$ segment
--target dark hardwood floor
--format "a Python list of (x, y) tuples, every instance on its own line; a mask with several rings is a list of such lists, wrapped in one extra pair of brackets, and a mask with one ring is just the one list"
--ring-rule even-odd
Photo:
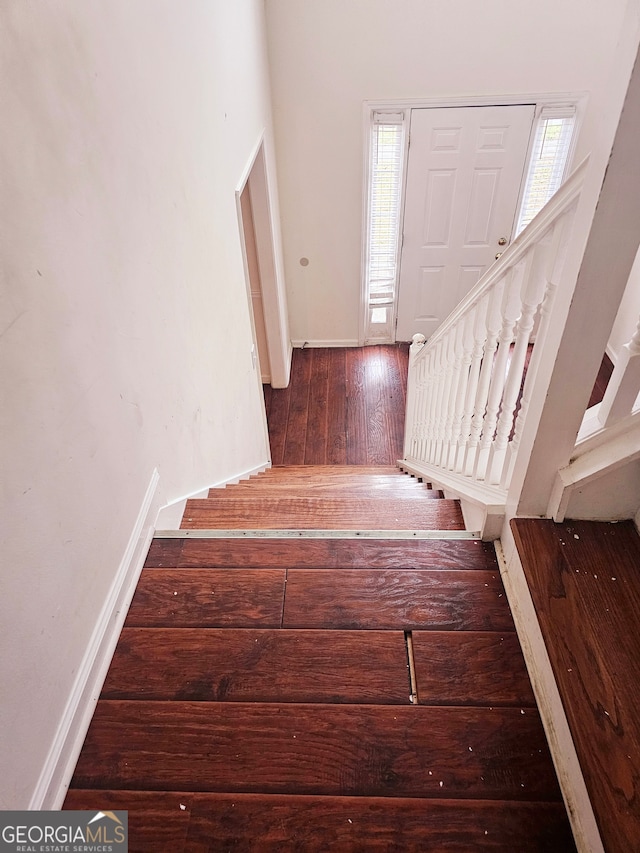
[(357, 348), (311, 348), (294, 350), (290, 386), (285, 389), (273, 389), (267, 384), (264, 388), (273, 465), (326, 464), (393, 465), (402, 455), (408, 361), (408, 343)]
[(512, 525), (527, 579), (605, 849), (617, 853), (637, 853), (640, 846), (640, 661), (640, 539), (632, 521), (614, 523), (573, 521), (557, 524), (550, 520), (514, 519)]
[[(65, 808), (128, 809), (131, 851), (295, 853), (310, 851), (413, 853), (429, 850), (567, 853), (575, 848), (492, 545), (472, 539), (412, 538), (365, 538), (366, 531), (402, 529), (402, 520), (461, 536), (459, 507), (419, 481), (387, 466), (274, 467), (238, 486), (211, 490), (211, 498), (190, 502), (184, 515), (189, 537), (200, 532), (204, 538), (157, 538), (152, 544), (66, 798)], [(285, 536), (272, 528), (283, 507), (299, 499), (302, 488), (312, 495), (313, 514), (325, 505), (334, 537)], [(243, 513), (249, 532), (236, 524)], [(359, 535), (340, 532), (354, 524)]]
[(604, 396), (608, 383), (613, 371), (614, 366), (608, 355), (605, 353), (589, 400), (588, 407), (591, 407), (601, 402)]
[[(257, 853), (412, 853), (452, 851), (459, 853), (576, 853), (571, 833), (492, 545), (464, 537), (460, 505), (392, 467), (401, 455), (408, 348), (392, 346), (349, 350), (295, 350), (292, 385), (283, 391), (265, 390), (274, 467), (259, 476), (188, 503), (179, 533), (152, 544), (63, 807), (71, 809), (129, 809), (130, 853), (222, 853), (230, 850)], [(446, 531), (444, 538), (414, 538), (414, 530)], [(370, 538), (382, 530), (397, 531), (396, 538)], [(327, 526), (333, 535), (316, 537), (313, 529)]]

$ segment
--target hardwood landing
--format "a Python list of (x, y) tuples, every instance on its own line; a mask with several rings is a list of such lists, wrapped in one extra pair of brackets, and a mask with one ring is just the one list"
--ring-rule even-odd
[[(574, 851), (570, 829), (492, 547), (476, 540), (308, 538), (301, 536), (216, 536), (197, 540), (184, 534), (153, 541), (65, 801), (65, 808), (128, 809), (131, 851), (279, 851), (468, 851), (555, 853)], [(352, 497), (339, 477), (355, 475), (333, 467), (324, 481), (320, 471), (291, 472), (291, 489), (299, 491), (301, 476), (309, 489), (336, 510), (336, 500), (378, 504), (377, 513), (393, 514), (449, 504), (403, 474), (371, 470), (369, 486), (357, 478)], [(251, 484), (210, 499), (217, 510), (204, 518), (207, 525), (228, 505), (246, 500), (245, 524), (258, 528), (270, 476), (257, 478), (253, 508), (248, 500)], [(392, 497), (396, 488), (415, 491), (413, 501)], [(276, 502), (288, 496), (276, 473)]]
[(519, 519), (512, 521), (514, 534), (588, 791), (606, 852), (635, 853), (640, 849), (640, 648), (640, 540), (632, 522), (604, 523), (571, 520), (559, 525), (549, 520)]
[(273, 465), (392, 465), (402, 456), (408, 363), (408, 343), (367, 347), (294, 349), (290, 385), (285, 389), (274, 389), (265, 384), (264, 390)]

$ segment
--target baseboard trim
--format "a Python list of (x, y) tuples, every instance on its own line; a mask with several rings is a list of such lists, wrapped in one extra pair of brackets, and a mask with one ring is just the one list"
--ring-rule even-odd
[(332, 348), (357, 347), (361, 345), (358, 339), (330, 340), (306, 340), (302, 339), (291, 341), (293, 348)]
[(29, 804), (30, 810), (57, 810), (61, 808), (72, 776), (109, 666), (154, 532), (154, 522), (159, 510), (158, 485), (160, 477), (158, 470), (154, 469), (126, 549), (106, 600), (103, 606), (39, 779)]
[(259, 465), (227, 478), (208, 485), (197, 491), (181, 497), (161, 507), (158, 513), (155, 523), (155, 529), (178, 529), (180, 525), (188, 499), (207, 498), (209, 489), (222, 487), (229, 484), (237, 483), (267, 469), (271, 464), (270, 460), (266, 460)]

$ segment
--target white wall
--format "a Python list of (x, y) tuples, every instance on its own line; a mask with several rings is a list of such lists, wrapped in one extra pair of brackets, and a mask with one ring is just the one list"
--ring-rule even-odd
[(608, 520), (633, 519), (640, 505), (640, 462), (635, 460), (598, 479), (583, 485), (571, 494), (565, 512), (565, 517), (569, 519)]
[[(625, 5), (624, 0), (603, 4), (594, 0), (541, 0), (537, 4), (459, 0), (266, 0), (282, 210), (286, 276), (289, 292), (291, 329), (293, 340), (355, 341), (358, 335), (362, 201), (363, 101), (373, 100), (539, 92), (589, 91), (597, 104), (614, 51)], [(576, 154), (579, 159), (590, 150), (589, 133), (597, 132), (597, 120), (593, 118)], [(309, 257), (309, 266), (302, 267), (299, 258)]]
[(0, 595), (0, 808), (23, 808), (29, 804), (95, 624), (124, 553), (154, 468), (159, 469), (161, 494), (167, 502), (268, 460), (260, 384), (251, 360), (251, 334), (234, 192), (266, 125), (266, 146), (272, 149), (262, 0), (113, 0), (88, 3), (83, 0), (5, 0), (0, 11), (0, 195), (2, 200), (0, 336), (2, 467), (1, 477), (2, 559)]

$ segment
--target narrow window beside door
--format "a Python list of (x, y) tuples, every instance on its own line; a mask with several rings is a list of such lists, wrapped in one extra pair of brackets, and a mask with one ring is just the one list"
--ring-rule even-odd
[(575, 120), (575, 107), (565, 108), (552, 107), (542, 109), (537, 123), (535, 139), (532, 148), (523, 199), (514, 236), (518, 235), (553, 196), (565, 179), (572, 145)]
[(404, 112), (391, 113), (375, 112), (372, 118), (371, 133), (369, 193), (365, 273), (367, 293), (367, 319), (365, 331), (365, 343), (394, 341), (393, 327), (395, 298), (397, 282), (400, 234), (401, 201), (404, 158)]

